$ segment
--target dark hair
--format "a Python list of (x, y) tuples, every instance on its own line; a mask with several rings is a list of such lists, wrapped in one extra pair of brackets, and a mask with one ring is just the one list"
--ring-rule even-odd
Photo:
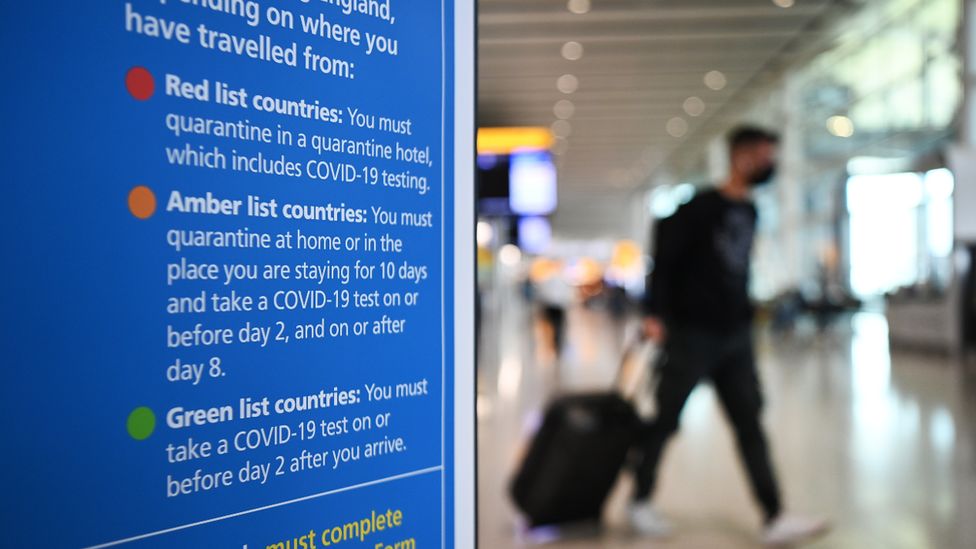
[(736, 127), (727, 134), (727, 140), (730, 153), (734, 152), (740, 148), (765, 143), (777, 144), (779, 141), (779, 136), (775, 133), (757, 126), (749, 126), (745, 125)]

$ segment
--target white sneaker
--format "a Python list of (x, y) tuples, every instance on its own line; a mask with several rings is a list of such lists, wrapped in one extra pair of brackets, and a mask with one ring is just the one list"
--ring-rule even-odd
[(826, 532), (829, 528), (827, 521), (821, 518), (781, 513), (766, 527), (761, 536), (762, 543), (774, 546), (781, 546), (812, 539)]
[(649, 501), (643, 503), (634, 503), (629, 507), (628, 512), (630, 523), (633, 529), (642, 535), (659, 538), (669, 537), (672, 532), (672, 527), (670, 521), (653, 506)]

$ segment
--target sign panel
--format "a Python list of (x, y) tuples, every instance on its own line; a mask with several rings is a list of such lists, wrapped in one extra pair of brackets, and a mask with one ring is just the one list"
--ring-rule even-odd
[(473, 237), (473, 7), (451, 0), (134, 0), (72, 3), (7, 3), (1, 9), (5, 191), (1, 218), (4, 250), (3, 546), (29, 547), (403, 548), (473, 546)]

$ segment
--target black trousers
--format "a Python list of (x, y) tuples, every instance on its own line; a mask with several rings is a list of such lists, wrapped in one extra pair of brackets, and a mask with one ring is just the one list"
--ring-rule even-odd
[(635, 497), (637, 501), (647, 500), (653, 493), (659, 461), (665, 444), (678, 428), (680, 414), (690, 393), (701, 380), (711, 380), (737, 439), (739, 453), (747, 471), (754, 496), (762, 507), (767, 521), (776, 516), (781, 508), (779, 488), (770, 459), (766, 440), (760, 421), (763, 400), (755, 363), (751, 330), (747, 326), (724, 333), (687, 329), (677, 329), (670, 333), (658, 372), (659, 382), (656, 392), (657, 416), (645, 429), (638, 446), (639, 458), (636, 464), (637, 487)]
[(565, 321), (566, 313), (564, 308), (560, 306), (551, 304), (544, 304), (542, 308), (542, 316), (550, 325), (553, 331), (553, 348), (558, 356), (561, 352), (564, 339), (565, 329)]

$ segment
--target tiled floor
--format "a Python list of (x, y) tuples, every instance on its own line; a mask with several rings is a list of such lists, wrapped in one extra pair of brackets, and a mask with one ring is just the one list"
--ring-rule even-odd
[[(788, 507), (827, 516), (834, 522), (831, 533), (806, 547), (904, 549), (976, 548), (976, 383), (964, 381), (958, 366), (946, 358), (889, 351), (885, 321), (882, 315), (862, 313), (822, 334), (803, 330), (791, 337), (759, 336), (760, 361), (767, 402), (765, 420)], [(576, 308), (569, 313), (567, 342), (559, 362), (542, 342), (546, 335), (516, 291), (485, 295), (485, 323), (479, 379), (479, 535), (481, 548), (498, 549), (541, 544), (519, 534), (517, 515), (506, 494), (508, 480), (541, 409), (554, 392), (607, 387), (612, 381), (626, 327), (615, 326), (601, 311)], [(683, 414), (681, 430), (665, 452), (656, 502), (675, 523), (677, 532), (671, 540), (654, 542), (630, 535), (623, 518), (631, 480), (624, 475), (608, 504), (604, 529), (546, 543), (545, 547), (655, 548), (757, 548), (758, 514), (750, 496), (729, 432), (708, 385), (695, 390)]]

